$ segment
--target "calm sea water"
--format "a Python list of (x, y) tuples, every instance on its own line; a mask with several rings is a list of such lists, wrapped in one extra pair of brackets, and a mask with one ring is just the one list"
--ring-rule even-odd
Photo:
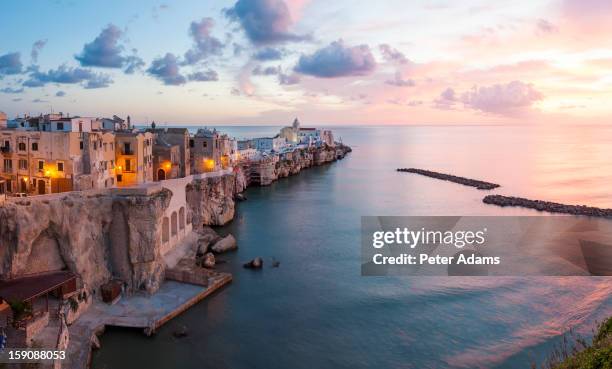
[[(608, 278), (476, 278), (360, 277), (360, 215), (507, 215), (534, 214), (531, 210), (497, 208), (480, 202), (484, 193), (468, 187), (393, 171), (398, 167), (421, 167), (503, 184), (494, 192), (568, 203), (612, 207), (612, 127), (601, 127), (417, 126), (413, 127), (363, 127), (335, 128), (335, 134), (355, 150), (345, 159), (331, 165), (311, 169), (267, 187), (247, 189), (248, 201), (239, 204), (235, 221), (218, 231), (236, 235), (240, 249), (235, 253), (220, 257), (228, 262), (221, 267), (234, 273), (233, 283), (163, 327), (154, 337), (146, 338), (137, 330), (108, 329), (102, 338), (102, 349), (94, 354), (93, 368), (309, 368), (527, 368), (532, 360), (540, 361), (567, 329), (588, 335), (595, 323), (612, 314), (612, 281)], [(237, 137), (273, 134), (278, 127), (229, 127), (221, 129)], [(261, 271), (243, 270), (241, 263), (260, 255), (268, 265)], [(176, 340), (171, 333), (184, 324), (191, 335)], [(268, 267), (273, 256), (282, 263), (278, 269)]]

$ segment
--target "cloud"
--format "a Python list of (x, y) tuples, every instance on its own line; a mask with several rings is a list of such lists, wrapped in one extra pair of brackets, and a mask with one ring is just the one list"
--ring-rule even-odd
[(387, 44), (380, 44), (379, 49), (383, 56), (386, 61), (391, 62), (402, 64), (407, 64), (409, 61), (404, 54)]
[(194, 64), (212, 55), (217, 55), (221, 54), (224, 47), (223, 43), (218, 39), (211, 35), (212, 28), (214, 27), (214, 20), (211, 18), (204, 18), (199, 22), (192, 22), (190, 26), (189, 32), (195, 44), (184, 54), (185, 61), (184, 63), (188, 65)]
[(232, 8), (224, 10), (226, 15), (229, 19), (239, 22), (245, 32), (247, 37), (253, 44), (260, 45), (292, 41), (302, 41), (310, 37), (293, 34), (288, 31), (293, 23), (286, 3), (282, 0), (238, 0)]
[(127, 56), (125, 59), (125, 67), (124, 72), (127, 74), (132, 74), (136, 71), (141, 69), (145, 64), (143, 60), (137, 56), (135, 55), (130, 55), (132, 56)]
[(231, 95), (238, 96), (242, 95), (241, 94), (240, 90), (239, 89), (234, 87), (230, 91)]
[(24, 92), (24, 89), (22, 88), (16, 88), (6, 87), (1, 89), (0, 88), (0, 92), (8, 94), (18, 94)]
[(8, 75), (17, 74), (21, 73), (23, 65), (21, 61), (21, 55), (18, 51), (14, 53), (8, 53), (0, 56), (0, 79), (4, 75)]
[(67, 84), (73, 84), (84, 83), (84, 88), (95, 88), (108, 87), (112, 81), (108, 75), (100, 73), (95, 73), (88, 69), (68, 67), (64, 64), (54, 70), (52, 69), (46, 72), (41, 72), (35, 67), (30, 74), (29, 79), (21, 84), (26, 87), (41, 87), (48, 83)]
[(282, 85), (294, 85), (299, 83), (300, 81), (300, 76), (296, 74), (292, 74), (288, 75), (283, 73), (279, 73), (278, 77), (279, 79), (279, 84)]
[(330, 78), (350, 76), (358, 76), (367, 75), (373, 72), (376, 67), (376, 62), (368, 45), (361, 45), (350, 47), (345, 46), (342, 40), (334, 42), (310, 55), (306, 55), (302, 54), (294, 71), (304, 74), (324, 78)]
[(63, 91), (57, 91), (55, 95), (57, 97), (62, 97), (66, 96), (66, 93)]
[(235, 43), (233, 43), (233, 54), (236, 58), (237, 57), (241, 55), (244, 48), (242, 45)]
[(415, 81), (411, 79), (403, 79), (401, 74), (399, 71), (395, 73), (394, 79), (385, 81), (386, 84), (395, 86), (400, 87), (412, 87), (416, 85)]
[(152, 76), (158, 79), (167, 85), (180, 85), (185, 83), (186, 79), (180, 72), (180, 68), (178, 64), (178, 61), (175, 55), (171, 53), (166, 53), (165, 57), (154, 59), (147, 71)]
[(280, 72), (280, 67), (275, 67), (271, 66), (263, 68), (262, 66), (258, 65), (252, 70), (252, 74), (255, 75), (264, 75), (262, 76), (278, 75)]
[(463, 94), (461, 100), (465, 105), (474, 109), (489, 113), (504, 115), (513, 115), (521, 111), (528, 110), (534, 103), (543, 99), (543, 95), (530, 84), (527, 84), (520, 81), (513, 81), (506, 84), (497, 84), (485, 87), (475, 87), (471, 90)]
[(94, 89), (103, 88), (107, 87), (113, 82), (109, 75), (101, 74), (95, 74), (92, 78), (88, 79), (85, 85), (84, 84), (85, 89)]
[(542, 33), (542, 34), (555, 32), (558, 30), (556, 26), (550, 22), (545, 19), (538, 19), (536, 23), (536, 28), (538, 33)]
[(85, 44), (81, 53), (74, 57), (82, 66), (112, 68), (125, 68), (126, 73), (131, 74), (137, 69), (143, 66), (144, 62), (138, 57), (134, 55), (127, 56), (123, 55), (124, 47), (118, 43), (123, 33), (117, 26), (110, 24), (91, 42)]
[(447, 110), (453, 110), (454, 106), (459, 100), (457, 94), (453, 88), (447, 88), (442, 92), (438, 98), (434, 100), (434, 107), (438, 109)]
[(38, 61), (38, 57), (41, 50), (43, 49), (47, 42), (46, 38), (45, 40), (39, 40), (35, 42), (32, 46), (30, 55), (31, 57), (31, 62), (35, 65)]
[(33, 103), (47, 103), (50, 101), (39, 99), (41, 98), (37, 98), (31, 101)]
[(280, 50), (273, 48), (269, 47), (260, 50), (256, 52), (253, 56), (254, 59), (261, 61), (265, 61), (278, 60), (282, 59), (283, 54)]
[(191, 81), (218, 81), (218, 73), (215, 71), (211, 69), (208, 70), (203, 72), (195, 72), (191, 74), (188, 75), (188, 79)]

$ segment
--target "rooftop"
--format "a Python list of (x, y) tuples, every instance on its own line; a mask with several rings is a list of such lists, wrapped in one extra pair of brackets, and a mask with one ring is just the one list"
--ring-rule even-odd
[(0, 298), (7, 301), (27, 301), (45, 294), (56, 289), (66, 283), (77, 278), (73, 273), (66, 271), (58, 271), (56, 272), (43, 273), (9, 280), (0, 282)]

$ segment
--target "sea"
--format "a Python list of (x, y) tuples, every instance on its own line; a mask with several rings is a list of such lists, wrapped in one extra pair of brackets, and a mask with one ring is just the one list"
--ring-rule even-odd
[[(448, 182), (394, 171), (399, 167), (417, 167), (501, 184), (501, 188), (488, 192), (573, 204), (612, 207), (612, 126), (473, 125), (469, 126), (416, 125), (412, 126), (351, 126), (333, 127), (335, 138), (352, 147), (353, 151), (342, 161), (302, 171), (299, 175), (284, 178), (267, 187), (251, 187), (246, 191), (247, 201), (238, 204), (235, 220), (216, 231), (236, 236), (239, 250), (219, 257), (225, 262), (218, 269), (233, 272), (233, 282), (164, 326), (153, 337), (145, 337), (140, 330), (109, 328), (101, 338), (102, 348), (93, 354), (93, 369), (143, 368), (321, 369), (332, 368), (529, 368), (532, 363), (542, 363), (550, 352), (567, 337), (590, 336), (595, 325), (612, 314), (612, 279), (604, 277), (372, 277), (361, 275), (360, 242), (360, 216), (383, 215), (538, 215), (535, 210), (497, 207), (481, 203), (485, 192)], [(274, 135), (280, 128), (275, 126), (249, 127), (224, 126), (215, 128), (238, 138)], [(244, 269), (241, 264), (257, 256), (264, 258), (264, 269), (257, 271)], [(189, 336), (176, 339), (172, 333), (184, 326), (188, 328)], [(279, 268), (271, 268), (272, 259), (280, 262)]]

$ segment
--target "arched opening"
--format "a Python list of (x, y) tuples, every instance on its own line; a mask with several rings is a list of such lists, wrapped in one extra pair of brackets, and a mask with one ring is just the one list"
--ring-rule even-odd
[(166, 179), (165, 171), (164, 170), (160, 168), (159, 170), (158, 168), (157, 177), (158, 181), (161, 181)]
[(175, 212), (173, 212), (171, 216), (171, 235), (173, 236), (177, 235), (177, 213)]
[(179, 227), (182, 231), (185, 227), (185, 208), (183, 207), (181, 207), (179, 211)]
[(162, 232), (162, 241), (163, 243), (167, 243), (169, 240), (169, 233), (170, 229), (169, 225), (169, 221), (168, 217), (164, 217), (163, 219)]
[(20, 183), (20, 192), (26, 193), (27, 191), (27, 181), (23, 178), (21, 178)]

